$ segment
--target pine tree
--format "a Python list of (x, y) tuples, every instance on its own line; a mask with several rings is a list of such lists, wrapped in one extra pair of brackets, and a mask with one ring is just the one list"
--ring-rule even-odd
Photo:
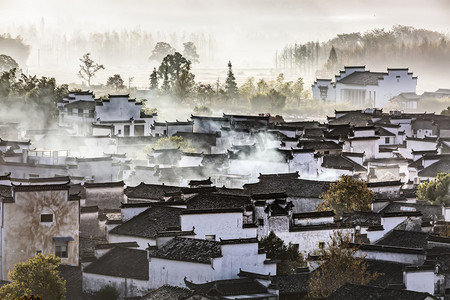
[(150, 76), (150, 88), (151, 90), (155, 90), (158, 89), (158, 75), (155, 67), (154, 69)]
[(225, 91), (228, 99), (235, 99), (238, 93), (238, 89), (234, 74), (233, 75), (232, 69), (232, 65), (231, 61), (229, 61), (228, 66), (228, 71), (227, 78), (225, 82)]

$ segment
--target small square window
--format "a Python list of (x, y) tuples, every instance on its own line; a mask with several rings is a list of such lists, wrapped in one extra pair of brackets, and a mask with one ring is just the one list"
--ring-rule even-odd
[(41, 222), (44, 223), (48, 223), (53, 222), (53, 214), (41, 214)]
[(67, 252), (68, 247), (68, 243), (66, 242), (60, 242), (55, 245), (55, 256), (63, 258), (67, 258), (68, 256), (68, 250)]
[(319, 242), (319, 248), (322, 249), (325, 247), (325, 243), (323, 242)]
[(260, 226), (264, 226), (264, 219), (260, 218), (259, 220), (258, 218), (258, 225)]
[(390, 138), (389, 137), (385, 137), (385, 144), (389, 144), (390, 142)]

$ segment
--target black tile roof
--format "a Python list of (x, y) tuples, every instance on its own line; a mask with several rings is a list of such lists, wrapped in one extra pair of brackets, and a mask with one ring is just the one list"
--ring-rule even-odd
[(147, 258), (147, 251), (119, 247), (115, 247), (109, 251), (97, 260), (91, 263), (91, 264), (84, 268), (83, 272), (88, 273), (125, 278), (131, 278), (141, 280), (149, 280), (149, 262)]
[(282, 275), (272, 276), (272, 283), (277, 285), (280, 295), (280, 296), (287, 295), (298, 295), (296, 294), (305, 295), (308, 293), (309, 281), (313, 272), (309, 272), (307, 273), (302, 273), (287, 275)]
[(381, 239), (374, 244), (380, 245), (395, 246), (399, 247), (414, 248), (420, 248), (424, 249), (427, 245), (427, 241), (428, 233), (422, 232), (411, 231), (393, 230)]
[(186, 201), (188, 209), (202, 209), (225, 208), (243, 208), (251, 203), (250, 197), (246, 196), (235, 195), (216, 193), (200, 193), (191, 198)]
[(393, 299), (400, 300), (422, 300), (430, 298), (433, 299), (439, 299), (427, 293), (416, 292), (407, 290), (393, 289), (383, 288), (371, 286), (367, 286), (351, 284), (345, 284), (333, 293), (326, 299), (331, 300), (340, 300), (344, 299), (349, 300), (358, 300), (362, 299), (381, 300)]
[(378, 273), (379, 275), (376, 279), (370, 282), (370, 286), (387, 287), (393, 284), (403, 284), (403, 268), (407, 265), (401, 263), (385, 261), (375, 260), (366, 260), (368, 271), (374, 273)]
[(173, 299), (184, 299), (189, 296), (193, 294), (193, 291), (189, 290), (190, 289), (180, 287), (167, 285), (164, 285), (160, 287), (151, 291), (139, 299), (146, 300), (152, 300)]
[(237, 279), (221, 280), (209, 282), (201, 284), (196, 284), (185, 279), (186, 286), (193, 290), (197, 293), (205, 295), (216, 296), (229, 296), (227, 297), (234, 296), (244, 295), (259, 294), (263, 294), (267, 293), (267, 288), (256, 280), (251, 278), (239, 278)]
[(450, 168), (450, 159), (442, 159), (437, 162), (423, 169), (418, 172), (418, 175), (424, 177), (435, 177), (440, 173), (445, 173), (449, 172)]
[(400, 212), (408, 210), (412, 211), (421, 212), (424, 218), (433, 219), (438, 219), (442, 217), (442, 209), (440, 205), (433, 205), (423, 201), (418, 201), (414, 203), (390, 202), (386, 207), (382, 209), (381, 213), (389, 213)]
[(133, 187), (127, 187), (125, 190), (125, 195), (130, 198), (150, 199), (157, 200), (161, 199), (163, 197), (168, 193), (181, 192), (182, 187), (174, 186), (170, 186), (162, 184), (163, 185), (153, 184), (146, 184), (142, 182), (142, 183), (137, 186)]
[(176, 237), (168, 242), (161, 248), (149, 255), (152, 257), (156, 257), (171, 260), (185, 261), (198, 263), (211, 264), (211, 259), (221, 257), (222, 255), (220, 244), (221, 242), (196, 239), (184, 238), (180, 237)]
[(120, 225), (112, 229), (109, 233), (114, 234), (141, 237), (154, 239), (159, 231), (165, 231), (167, 227), (176, 227), (180, 226), (179, 216), (182, 209), (174, 207), (156, 205), (149, 208), (140, 214)]
[(323, 160), (322, 167), (333, 169), (340, 169), (361, 172), (368, 171), (364, 167), (350, 159), (340, 154), (338, 155), (324, 155)]
[(296, 219), (313, 218), (334, 217), (335, 215), (334, 211), (319, 211), (315, 212), (297, 213), (293, 214), (293, 216), (292, 217)]
[(351, 223), (357, 225), (366, 226), (370, 226), (379, 225), (381, 221), (381, 214), (375, 213), (371, 211), (367, 212), (357, 211), (359, 212), (345, 213), (343, 214), (342, 221), (346, 223)]
[(319, 195), (328, 190), (331, 182), (323, 181), (318, 181), (290, 178), (285, 178), (281, 177), (279, 178), (271, 178), (268, 180), (260, 180), (260, 182), (251, 184), (245, 184), (244, 189), (248, 190), (252, 194), (279, 193), (285, 192), (288, 197), (296, 197), (315, 198), (319, 198)]

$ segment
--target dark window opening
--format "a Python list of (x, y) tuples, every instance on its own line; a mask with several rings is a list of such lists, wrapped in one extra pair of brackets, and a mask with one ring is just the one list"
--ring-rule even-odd
[(63, 258), (67, 258), (68, 256), (68, 250), (67, 252), (68, 247), (68, 243), (66, 242), (58, 242), (55, 246), (55, 256)]
[(389, 137), (385, 137), (385, 143), (388, 144), (390, 143), (390, 138)]
[(325, 247), (325, 243), (323, 242), (319, 242), (319, 248), (322, 249)]
[(264, 219), (260, 218), (259, 220), (258, 218), (258, 225), (260, 226), (264, 226)]
[(45, 223), (52, 222), (53, 222), (53, 214), (41, 214), (41, 222)]
[(144, 125), (135, 125), (134, 128), (134, 136), (144, 136)]

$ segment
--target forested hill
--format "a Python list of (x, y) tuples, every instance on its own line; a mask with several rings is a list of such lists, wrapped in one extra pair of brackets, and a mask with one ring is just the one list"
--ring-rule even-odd
[[(332, 39), (321, 43), (312, 41), (302, 44), (289, 44), (282, 51), (277, 53), (277, 70), (288, 72), (300, 72), (305, 77), (320, 77), (333, 75), (345, 65), (364, 65), (375, 71), (384, 71), (388, 67), (409, 67), (415, 75), (424, 76), (432, 76), (441, 82), (450, 81), (449, 69), (450, 65), (450, 38), (448, 34), (405, 26), (396, 25), (389, 30), (381, 29), (376, 29), (362, 33), (358, 32), (337, 35)], [(334, 46), (337, 59), (329, 61), (331, 51)]]

